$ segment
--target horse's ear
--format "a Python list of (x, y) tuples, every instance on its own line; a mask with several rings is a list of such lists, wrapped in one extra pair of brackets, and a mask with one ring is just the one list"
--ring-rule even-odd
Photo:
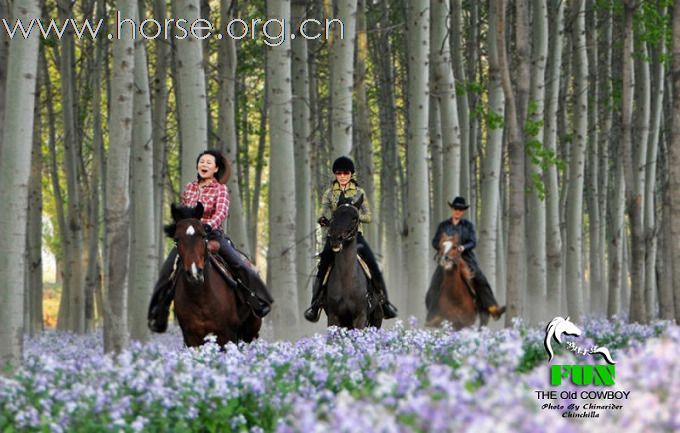
[(175, 203), (172, 203), (171, 206), (171, 215), (172, 217), (175, 222), (178, 221), (178, 216), (177, 211), (178, 209)]
[(197, 202), (197, 204), (194, 209), (194, 217), (197, 219), (201, 219), (201, 216), (202, 218), (204, 212), (204, 208), (201, 202)]
[(360, 209), (362, 205), (364, 198), (364, 193), (360, 194), (358, 198), (354, 200), (352, 204), (358, 209)]
[(345, 192), (343, 191), (341, 191), (340, 195), (338, 198), (337, 204), (338, 206), (345, 203), (346, 201)]

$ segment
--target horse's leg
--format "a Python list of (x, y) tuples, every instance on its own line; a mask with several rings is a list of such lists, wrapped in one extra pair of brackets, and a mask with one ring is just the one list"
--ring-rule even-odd
[(262, 323), (262, 319), (250, 314), (244, 322), (239, 330), (240, 338), (244, 341), (248, 343), (259, 337), (259, 332)]

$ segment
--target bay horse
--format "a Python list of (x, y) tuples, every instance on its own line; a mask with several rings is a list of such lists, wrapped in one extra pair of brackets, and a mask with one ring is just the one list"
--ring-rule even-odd
[(204, 210), (199, 202), (195, 208), (171, 205), (171, 212), (174, 223), (165, 226), (165, 233), (175, 241), (178, 254), (178, 262), (175, 273), (174, 309), (186, 346), (193, 347), (203, 344), (205, 337), (211, 334), (215, 335), (217, 344), (222, 346), (229, 342), (245, 341), (249, 342), (258, 337), (262, 320), (254, 315), (246, 303), (237, 296), (235, 279), (223, 276), (216, 267), (215, 259), (209, 251), (207, 234), (200, 220)]
[(363, 194), (353, 199), (344, 197), (344, 193), (339, 197), (338, 205), (331, 218), (328, 230), (328, 238), (335, 258), (328, 279), (324, 308), (326, 312), (328, 326), (339, 326), (351, 329), (360, 329), (370, 326), (380, 328), (383, 318), (383, 313), (379, 303), (369, 288), (370, 282), (357, 257), (358, 249), (357, 237), (358, 233), (360, 209), (363, 202)]
[[(438, 268), (435, 272), (433, 279), (438, 277), (437, 272), (441, 273), (441, 287), (438, 298), (435, 303), (436, 309), (431, 319), (427, 321), (426, 326), (440, 326), (443, 321), (449, 321), (456, 330), (473, 325), (476, 320), (478, 311), (472, 279), (473, 274), (458, 248), (459, 244), (459, 239), (458, 235), (451, 236), (443, 234), (440, 240), (438, 253), (439, 259)], [(487, 325), (489, 317), (487, 313), (479, 311), (480, 325)]]

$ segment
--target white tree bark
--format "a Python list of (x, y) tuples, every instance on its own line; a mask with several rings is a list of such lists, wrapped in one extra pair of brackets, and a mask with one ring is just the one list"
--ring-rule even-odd
[[(13, 144), (4, 148), (0, 165), (0, 225), (8, 229), (0, 238), (0, 278), (2, 284), (0, 291), (0, 321), (3, 325), (0, 329), (0, 372), (5, 373), (18, 367), (22, 362), (23, 339), (23, 325), (25, 274), (26, 222), (28, 205), (28, 185), (30, 176), (31, 154), (39, 42), (37, 34), (33, 34), (27, 39), (16, 38), (10, 43), (7, 73), (6, 105), (13, 108), (5, 111), (3, 138), (2, 142)], [(27, 22), (41, 16), (39, 2), (35, 0), (15, 0), (12, 15)]]
[[(433, 75), (433, 94), (438, 100), (441, 119), (443, 171), (443, 192), (446, 199), (451, 200), (456, 196), (461, 194), (460, 184), (461, 172), (461, 140), (455, 82), (453, 73), (448, 30), (450, 26), (450, 16), (448, 4), (448, 0), (432, 0), (432, 33), (431, 52), (435, 55), (432, 59)], [(441, 199), (435, 196), (435, 200)]]
[[(190, 34), (186, 38), (175, 40), (177, 62), (176, 67), (178, 86), (178, 108), (180, 128), (181, 156), (181, 182), (182, 186), (196, 179), (196, 159), (199, 153), (208, 148), (208, 127), (206, 101), (205, 75), (201, 42)], [(199, 0), (177, 0), (175, 15), (184, 18), (191, 22), (200, 18), (200, 7)]]
[[(290, 39), (286, 38), (282, 44), (268, 49), (268, 61), (267, 78), (271, 87), (270, 153), (269, 216), (269, 241), (267, 275), (268, 284), (272, 289), (275, 300), (273, 315), (275, 334), (278, 338), (290, 338), (297, 331), (299, 322), (298, 293), (295, 258), (296, 206), (294, 182), (288, 181), (295, 176), (294, 145), (293, 141), (291, 69), (291, 52)], [(291, 7), (290, 0), (268, 0), (267, 5), (270, 17), (289, 20), (291, 15)]]
[(588, 95), (587, 90), (587, 55), (585, 41), (585, 13), (584, 0), (572, 4), (574, 15), (572, 34), (574, 53), (574, 68), (573, 135), (569, 163), (569, 182), (567, 195), (567, 241), (566, 274), (567, 306), (569, 316), (579, 319), (584, 313), (583, 302), (583, 198), (585, 155), (587, 136)]
[(498, 13), (497, 17), (498, 27), (496, 37), (500, 75), (503, 88), (507, 103), (507, 109), (505, 119), (508, 137), (509, 171), (508, 190), (509, 211), (508, 213), (507, 266), (510, 271), (507, 275), (507, 312), (505, 322), (506, 326), (510, 326), (514, 317), (522, 316), (524, 276), (522, 270), (526, 259), (523, 255), (525, 250), (524, 203), (525, 178), (524, 147), (522, 140), (522, 134), (518, 121), (521, 109), (515, 97), (510, 78), (509, 64), (505, 48), (505, 15), (506, 9), (505, 0), (499, 0), (498, 5)]
[[(124, 27), (119, 39), (113, 41), (113, 57), (109, 127), (110, 144), (107, 160), (106, 184), (107, 200), (105, 207), (106, 241), (106, 249), (108, 253), (107, 271), (105, 276), (106, 290), (104, 313), (104, 348), (106, 352), (120, 352), (128, 346), (128, 323), (127, 319), (129, 236), (130, 215), (129, 208), (129, 189), (130, 155), (132, 138), (135, 52), (132, 30)], [(133, 0), (118, 0), (117, 5), (122, 15), (134, 20), (137, 16), (137, 2)]]
[(427, 167), (429, 97), (428, 91), (429, 63), (428, 59), (430, 40), (429, 28), (430, 18), (429, 0), (413, 0), (408, 15), (408, 53), (409, 57), (408, 92), (409, 101), (407, 143), (408, 158), (407, 173), (409, 179), (407, 187), (407, 207), (408, 245), (407, 249), (408, 293), (408, 314), (424, 320), (425, 311), (423, 302), (429, 277), (430, 258), (429, 208), (429, 197)]
[[(534, 320), (540, 320), (543, 312), (547, 289), (546, 284), (547, 280), (546, 229), (546, 214), (545, 201), (532, 182), (532, 176), (543, 182), (544, 176), (543, 167), (529, 160), (527, 160), (527, 171), (529, 176), (528, 187), (530, 191), (527, 197), (527, 219), (531, 225), (531, 230), (527, 230), (527, 283), (529, 297), (533, 306), (528, 312)], [(529, 102), (534, 108), (528, 112), (529, 120), (536, 129), (534, 136), (529, 136), (529, 131), (525, 131), (526, 140), (534, 140), (544, 146), (544, 129), (540, 125), (544, 116), (545, 82), (546, 64), (548, 52), (548, 20), (546, 0), (533, 0), (533, 25), (531, 30), (533, 38), (531, 61), (531, 82)]]
[(152, 118), (145, 43), (141, 38), (134, 43), (134, 92), (133, 101), (134, 113), (132, 127), (131, 172), (130, 196), (131, 206), (130, 262), (129, 273), (128, 316), (130, 335), (133, 340), (146, 341), (150, 337), (147, 325), (147, 307), (157, 275), (156, 241), (154, 198), (154, 178), (148, 174), (153, 172), (153, 163)]
[(624, 24), (622, 66), (621, 122), (622, 130), (622, 148), (626, 197), (626, 207), (630, 228), (630, 255), (632, 259), (630, 271), (631, 285), (630, 314), (630, 320), (636, 322), (646, 322), (646, 313), (644, 303), (644, 241), (642, 237), (642, 200), (639, 168), (636, 160), (638, 155), (634, 153), (632, 132), (634, 94), (633, 37), (633, 3), (629, 0), (624, 0)]
[[(472, 192), (473, 190), (470, 167), (472, 163), (472, 151), (470, 137), (470, 112), (467, 91), (458, 92), (458, 85), (456, 91), (461, 150), (460, 191), (460, 195), (467, 197), (471, 205), (471, 214), (476, 209), (473, 205), (475, 202)], [(464, 48), (461, 44), (461, 35), (463, 31), (461, 20), (463, 13), (460, 0), (452, 0), (451, 3), (450, 47), (453, 69), (453, 75), (458, 82), (466, 83), (466, 76), (462, 53)], [(472, 59), (467, 59), (469, 64), (475, 61)], [(476, 42), (472, 41), (469, 43), (473, 44)], [(469, 35), (471, 40), (473, 35)]]
[[(225, 37), (220, 41), (219, 58), (219, 80), (221, 84), (219, 90), (220, 135), (223, 149), (232, 166), (232, 175), (228, 183), (230, 199), (229, 217), (226, 224), (227, 228), (226, 232), (238, 248), (254, 255), (256, 251), (250, 251), (246, 227), (246, 220), (239, 183), (240, 170), (238, 160), (238, 153), (236, 127), (236, 79), (237, 55), (236, 41), (230, 37)], [(222, 0), (221, 9), (221, 22), (225, 23), (234, 18), (233, 4), (232, 0)]]
[(488, 112), (486, 117), (487, 129), (487, 138), (485, 151), (482, 157), (480, 176), (481, 190), (481, 201), (484, 205), (480, 212), (480, 222), (478, 226), (478, 244), (477, 248), (480, 265), (484, 272), (492, 288), (498, 287), (499, 278), (496, 265), (498, 254), (497, 244), (499, 233), (498, 221), (501, 210), (500, 203), (500, 186), (503, 137), (502, 119), (505, 115), (505, 97), (502, 86), (498, 61), (497, 37), (498, 25), (498, 9), (492, 4), (489, 10), (489, 29), (487, 34), (489, 62), (488, 97)]
[[(355, 162), (359, 180), (362, 187), (366, 193), (368, 199), (371, 204), (374, 221), (379, 221), (379, 210), (373, 206), (374, 186), (373, 141), (371, 135), (371, 115), (367, 92), (367, 84), (368, 76), (367, 72), (368, 46), (365, 9), (367, 0), (359, 0), (356, 20), (357, 28), (357, 35), (355, 76), (356, 114), (355, 113), (356, 125)], [(379, 224), (371, 223), (363, 226), (365, 239), (372, 248), (378, 244), (378, 234)]]
[[(41, 120), (39, 103), (34, 108), (34, 126), (32, 138), (31, 161), (28, 201), (26, 263), (26, 280), (24, 328), (31, 336), (36, 335), (43, 331), (43, 276), (42, 253), (42, 212), (43, 206), (42, 183), (42, 169), (43, 165), (41, 133)], [(35, 97), (40, 101), (40, 95), (38, 90)], [(45, 78), (39, 78), (39, 82)]]
[(338, 0), (337, 18), (344, 24), (344, 36), (338, 25), (334, 25), (330, 57), (331, 82), (330, 86), (331, 98), (331, 132), (332, 158), (350, 154), (352, 150), (352, 92), (354, 85), (354, 59), (356, 32), (356, 26), (357, 0)]
[[(316, 222), (314, 216), (310, 154), (311, 142), (311, 121), (309, 89), (308, 48), (308, 41), (301, 37), (297, 37), (292, 43), (292, 70), (293, 120), (294, 142), (296, 206), (297, 210), (296, 219), (296, 260), (298, 283), (298, 302), (299, 306), (306, 305), (311, 297), (312, 277), (315, 251), (314, 244), (314, 236), (309, 234), (316, 228)], [(306, 0), (293, 0), (293, 28), (298, 28), (302, 20), (306, 19)]]
[[(656, 54), (653, 74), (654, 78), (654, 86), (650, 129), (651, 133), (648, 145), (645, 191), (645, 229), (646, 251), (645, 276), (646, 280), (646, 301), (648, 317), (656, 317), (656, 310), (649, 307), (656, 304), (654, 296), (657, 286), (659, 290), (658, 305), (659, 314), (662, 319), (669, 319), (673, 316), (669, 311), (672, 307), (672, 296), (662, 288), (664, 284), (660, 281), (656, 281), (657, 255), (659, 248), (658, 243), (660, 227), (659, 219), (656, 212), (656, 205), (662, 201), (656, 197), (655, 191), (657, 183), (657, 157), (660, 144), (660, 136), (662, 112), (664, 97), (664, 90), (666, 85), (664, 64), (659, 59), (667, 55), (666, 42), (662, 37)], [(663, 263), (669, 263), (666, 258)], [(668, 14), (665, 9), (663, 15)]]
[(671, 249), (671, 266), (673, 274), (673, 285), (675, 304), (675, 319), (680, 323), (680, 194), (676, 193), (680, 190), (680, 98), (676, 96), (680, 94), (680, 0), (675, 0), (673, 10), (672, 49), (672, 85), (674, 98), (672, 106), (671, 127), (671, 141), (669, 145), (669, 166), (670, 170), (669, 187), (671, 191), (670, 217)]
[[(154, 43), (156, 55), (154, 76), (151, 86), (153, 107), (152, 112), (153, 125), (152, 132), (154, 165), (153, 169), (154, 185), (154, 214), (155, 218), (154, 225), (156, 232), (158, 264), (159, 269), (165, 259), (163, 223), (166, 209), (165, 200), (165, 193), (167, 177), (165, 160), (168, 141), (167, 121), (168, 97), (167, 76), (172, 54), (170, 44), (166, 40), (158, 38)], [(167, 18), (166, 0), (153, 0), (153, 12), (154, 18), (162, 22)]]
[[(66, 175), (67, 193), (67, 219), (66, 232), (63, 237), (64, 259), (64, 277), (62, 293), (62, 300), (59, 311), (58, 328), (80, 333), (85, 332), (85, 306), (83, 252), (84, 248), (83, 231), (81, 220), (81, 193), (78, 181), (80, 175), (78, 150), (80, 138), (77, 129), (76, 113), (78, 105), (76, 98), (75, 68), (76, 64), (75, 53), (75, 46), (72, 33), (66, 32), (61, 41), (60, 73), (61, 85), (62, 111), (64, 126), (64, 170)], [(59, 16), (62, 21), (73, 17), (72, 8), (73, 4), (64, 0), (59, 0)]]

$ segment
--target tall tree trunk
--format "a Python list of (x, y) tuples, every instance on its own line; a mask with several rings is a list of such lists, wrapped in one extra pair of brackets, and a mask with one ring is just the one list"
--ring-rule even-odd
[[(83, 232), (80, 213), (81, 209), (81, 197), (78, 181), (81, 175), (78, 164), (79, 144), (79, 137), (76, 126), (77, 122), (76, 118), (78, 107), (75, 88), (75, 68), (76, 64), (75, 53), (75, 46), (72, 33), (66, 32), (61, 40), (60, 72), (61, 82), (62, 108), (64, 127), (64, 166), (67, 182), (67, 221), (66, 232), (64, 236), (64, 280), (61, 305), (65, 308), (60, 308), (58, 323), (58, 328), (81, 333), (85, 331), (85, 302), (83, 258)], [(62, 22), (73, 17), (72, 4), (64, 0), (58, 2), (59, 15)]]
[[(240, 174), (238, 155), (236, 127), (236, 72), (237, 62), (236, 41), (229, 36), (220, 40), (219, 59), (219, 79), (220, 85), (219, 90), (220, 136), (222, 143), (221, 147), (232, 166), (232, 175), (228, 184), (230, 195), (230, 202), (227, 232), (232, 240), (239, 249), (246, 250), (250, 247), (246, 229), (246, 218), (241, 197), (241, 192), (238, 179)], [(221, 0), (221, 23), (227, 23), (234, 18), (235, 0)], [(248, 251), (252, 255), (255, 251)]]
[[(310, 156), (311, 126), (310, 100), (309, 96), (308, 41), (300, 36), (291, 42), (293, 51), (292, 64), (293, 125), (294, 139), (295, 178), (296, 218), (296, 260), (298, 283), (298, 305), (306, 305), (311, 297), (311, 287), (315, 249), (313, 233), (316, 225), (314, 215)], [(293, 28), (299, 28), (300, 24), (306, 17), (306, 0), (293, 0)]]
[[(9, 373), (21, 365), (23, 348), (23, 325), (25, 274), (26, 225), (28, 202), (32, 142), (39, 41), (38, 36), (34, 34), (26, 39), (15, 38), (10, 44), (7, 68), (7, 87), (5, 96), (7, 106), (11, 105), (13, 109), (5, 111), (3, 137), (2, 142), (13, 144), (4, 148), (0, 165), (0, 225), (8, 229), (0, 238), (0, 279), (2, 283), (0, 290), (0, 319), (3, 324), (0, 328), (0, 374)], [(41, 17), (39, 1), (23, 0), (15, 0), (12, 16), (25, 22)]]
[[(362, 187), (366, 193), (367, 199), (372, 201), (375, 196), (374, 191), (374, 184), (373, 145), (371, 135), (371, 116), (367, 92), (367, 73), (368, 45), (366, 25), (366, 0), (359, 0), (357, 15), (357, 37), (355, 73), (356, 117), (356, 134), (357, 140), (355, 152), (356, 167)], [(379, 224), (374, 223), (363, 226), (364, 236), (369, 245), (377, 246)], [(375, 208), (373, 218), (375, 222), (379, 221), (379, 209)]]
[[(264, 156), (267, 133), (268, 133), (267, 124), (269, 109), (269, 84), (265, 82), (263, 95), (263, 99), (260, 117), (259, 134), (253, 190), (250, 213), (249, 234), (249, 238), (252, 244), (250, 248), (254, 259), (257, 257), (257, 231), (259, 219), (260, 198), (261, 194), (263, 167), (264, 169)], [(267, 59), (264, 64), (268, 64)]]
[(671, 141), (669, 145), (669, 188), (671, 192), (670, 209), (671, 258), (672, 262), (671, 266), (673, 274), (673, 286), (675, 305), (675, 320), (680, 323), (680, 216), (680, 194), (676, 194), (680, 189), (680, 96), (680, 50), (680, 0), (676, 0), (673, 7), (672, 50), (672, 61), (671, 70), (673, 97), (671, 124)]
[[(279, 338), (288, 338), (298, 329), (299, 315), (295, 258), (295, 215), (296, 211), (295, 184), (286, 180), (295, 177), (294, 147), (292, 131), (292, 117), (291, 54), (290, 40), (287, 38), (282, 44), (276, 47), (270, 47), (268, 51), (269, 58), (267, 77), (271, 87), (271, 103), (270, 138), (270, 167), (269, 202), (269, 242), (267, 272), (269, 286), (274, 290), (274, 297), (277, 301), (273, 314), (275, 325), (275, 335)], [(268, 0), (267, 5), (269, 16), (289, 21), (291, 14), (290, 0)]]
[[(27, 257), (26, 264), (26, 280), (24, 328), (31, 336), (38, 334), (43, 331), (43, 275), (42, 252), (42, 211), (43, 207), (42, 180), (43, 157), (42, 152), (42, 129), (40, 113), (40, 93), (39, 89), (36, 93), (37, 102), (34, 108), (34, 125), (32, 137), (31, 159), (30, 178), (28, 188), (27, 242), (26, 253)], [(38, 89), (40, 88), (40, 84), (46, 77), (38, 77)]]
[(498, 24), (496, 39), (498, 52), (498, 59), (501, 82), (507, 103), (505, 121), (507, 132), (509, 159), (509, 205), (508, 220), (509, 226), (507, 248), (507, 264), (509, 271), (507, 277), (507, 303), (506, 326), (511, 326), (513, 318), (518, 317), (522, 315), (524, 275), (522, 271), (525, 260), (523, 255), (525, 242), (524, 200), (525, 180), (524, 148), (518, 120), (520, 107), (515, 99), (510, 77), (509, 64), (507, 58), (505, 46), (505, 17), (506, 7), (505, 0), (500, 0), (497, 5), (498, 13), (496, 17)]
[[(451, 0), (450, 34), (449, 41), (451, 57), (453, 69), (453, 75), (461, 85), (456, 85), (455, 92), (457, 100), (458, 116), (460, 135), (461, 156), (460, 185), (459, 192), (462, 196), (467, 197), (470, 203), (474, 203), (474, 197), (471, 196), (471, 180), (470, 167), (472, 163), (471, 153), (470, 128), (470, 112), (468, 100), (468, 94), (464, 87), (466, 82), (465, 67), (462, 56), (463, 51), (463, 47), (460, 39), (463, 32), (461, 21), (463, 15), (463, 11), (461, 7), (461, 0)], [(468, 63), (474, 61), (473, 59), (468, 59)], [(473, 213), (475, 208), (472, 208)]]
[[(153, 148), (154, 208), (154, 225), (156, 232), (158, 264), (159, 268), (165, 259), (163, 223), (165, 212), (165, 193), (167, 177), (166, 164), (166, 158), (168, 143), (167, 118), (168, 108), (168, 98), (167, 77), (172, 53), (170, 43), (166, 40), (160, 38), (154, 41), (155, 53), (155, 67), (153, 80), (151, 86), (153, 108), (152, 113), (152, 136)], [(166, 0), (153, 0), (153, 17), (163, 23), (167, 16)]]
[(634, 161), (637, 155), (634, 155), (632, 131), (633, 126), (632, 120), (634, 97), (633, 40), (633, 2), (629, 0), (624, 0), (624, 26), (622, 62), (622, 90), (621, 103), (622, 148), (626, 197), (626, 209), (630, 226), (631, 238), (631, 283), (630, 320), (636, 322), (646, 322), (646, 315), (644, 297), (644, 242), (642, 230), (642, 196), (640, 190), (640, 174), (637, 165)]
[[(108, 195), (105, 208), (106, 246), (108, 257), (106, 277), (107, 291), (104, 312), (104, 348), (106, 352), (120, 352), (128, 346), (128, 324), (127, 320), (129, 237), (130, 214), (129, 209), (129, 189), (130, 155), (132, 138), (134, 83), (135, 51), (132, 30), (124, 27), (119, 39), (113, 40), (113, 64), (112, 89), (109, 122), (110, 145), (107, 159), (106, 188)], [(134, 20), (137, 16), (137, 2), (133, 0), (117, 0), (117, 6), (123, 16), (127, 16)]]
[(343, 22), (342, 28), (337, 24), (333, 26), (332, 41), (330, 57), (331, 83), (331, 137), (333, 152), (333, 158), (343, 155), (349, 155), (352, 150), (352, 92), (354, 85), (354, 60), (356, 29), (357, 0), (337, 0), (338, 8), (336, 17)]
[(450, 201), (456, 196), (461, 194), (460, 184), (461, 162), (461, 142), (456, 93), (456, 87), (452, 67), (450, 45), (448, 38), (448, 30), (450, 26), (448, 0), (432, 0), (432, 46), (431, 51), (433, 55), (432, 61), (433, 75), (433, 94), (439, 102), (439, 112), (441, 117), (443, 170), (443, 188), (444, 196)]
[(156, 242), (154, 198), (154, 178), (148, 174), (153, 172), (152, 115), (145, 43), (139, 38), (134, 45), (134, 92), (133, 101), (134, 113), (132, 127), (131, 172), (130, 199), (131, 204), (129, 288), (128, 299), (128, 323), (131, 339), (145, 342), (150, 337), (147, 325), (147, 306), (157, 274)]
[[(663, 245), (658, 245), (659, 238), (658, 233), (665, 228), (666, 224), (661, 220), (666, 217), (665, 182), (665, 176), (658, 176), (657, 163), (658, 150), (660, 146), (660, 134), (663, 111), (664, 93), (666, 84), (664, 62), (660, 61), (667, 56), (666, 40), (662, 37), (654, 57), (654, 86), (650, 129), (651, 133), (648, 149), (646, 173), (645, 212), (645, 234), (647, 255), (645, 264), (646, 288), (646, 293), (654, 292), (658, 286), (658, 306), (660, 319), (672, 320), (673, 314), (673, 302), (672, 291), (665, 290), (669, 287), (663, 280), (664, 271), (658, 273), (661, 278), (657, 282), (657, 253), (663, 257), (662, 265), (669, 263), (668, 256)], [(662, 209), (662, 219), (657, 216), (657, 208)], [(660, 197), (654, 193), (659, 186), (662, 192)], [(665, 8), (662, 15), (667, 16)], [(660, 239), (667, 238), (664, 233)]]
[(498, 30), (498, 15), (499, 11), (497, 2), (491, 2), (489, 10), (488, 51), (489, 60), (488, 85), (488, 112), (486, 116), (487, 139), (485, 151), (482, 155), (480, 178), (481, 190), (481, 202), (485, 204), (480, 209), (480, 221), (478, 233), (478, 250), (480, 264), (492, 288), (497, 288), (500, 281), (496, 266), (498, 256), (502, 255), (497, 248), (499, 232), (499, 216), (502, 212), (500, 196), (501, 168), (503, 149), (503, 135), (502, 120), (505, 115), (505, 97), (502, 86), (498, 58), (497, 34)]
[(448, 208), (443, 186), (444, 170), (442, 158), (442, 145), (441, 122), (439, 104), (435, 96), (430, 95), (429, 100), (429, 121), (430, 155), (430, 187), (432, 192), (433, 202), (431, 203), (430, 222), (430, 233), (435, 233), (438, 225), (442, 218), (446, 216)]
[[(527, 196), (527, 220), (531, 222), (532, 230), (527, 230), (527, 282), (529, 298), (534, 306), (528, 312), (533, 320), (539, 320), (544, 317), (543, 313), (547, 290), (546, 217), (544, 173), (547, 163), (538, 157), (538, 161), (528, 158), (527, 163), (528, 184), (529, 192)], [(525, 125), (524, 135), (529, 143), (529, 148), (538, 151), (544, 149), (544, 133), (543, 124), (544, 114), (545, 84), (546, 64), (548, 52), (548, 17), (546, 0), (533, 0), (533, 42), (531, 58), (531, 72), (528, 119)], [(531, 155), (531, 149), (526, 154)], [(542, 189), (537, 189), (537, 184)]]
[(574, 51), (573, 104), (573, 130), (569, 164), (569, 183), (567, 195), (567, 241), (566, 274), (567, 305), (569, 316), (579, 318), (584, 314), (583, 303), (583, 197), (585, 158), (585, 152), (587, 140), (587, 124), (588, 108), (587, 77), (588, 73), (587, 56), (585, 41), (585, 9), (584, 0), (580, 0), (572, 4), (573, 10), (572, 46)]
[(380, 200), (380, 214), (382, 218), (382, 250), (385, 254), (384, 271), (387, 287), (396, 288), (396, 294), (393, 288), (391, 294), (397, 305), (406, 305), (401, 275), (402, 265), (402, 245), (400, 219), (394, 216), (400, 215), (399, 208), (397, 171), (398, 171), (397, 114), (395, 90), (395, 75), (390, 37), (390, 24), (387, 7), (387, 0), (382, 0), (380, 4), (381, 17), (377, 25), (379, 30), (371, 37), (371, 49), (372, 59), (376, 67), (376, 71), (380, 132), (381, 163), (380, 178), (381, 191)]
[[(181, 184), (184, 185), (196, 179), (196, 159), (199, 153), (208, 148), (208, 125), (206, 104), (207, 94), (205, 86), (205, 75), (201, 42), (192, 36), (175, 40), (177, 65), (178, 96), (177, 94), (180, 129), (181, 155)], [(200, 11), (199, 0), (177, 0), (175, 15), (186, 19), (190, 22), (199, 19)]]
[[(661, 37), (659, 43), (659, 47), (652, 57), (654, 66), (653, 76), (654, 92), (648, 84), (645, 89), (650, 92), (649, 104), (649, 133), (646, 152), (646, 163), (643, 167), (644, 173), (640, 174), (645, 177), (644, 188), (644, 214), (645, 266), (644, 274), (645, 278), (645, 302), (648, 321), (657, 316), (660, 298), (657, 298), (658, 288), (656, 263), (658, 246), (658, 221), (656, 209), (661, 207), (655, 192), (658, 185), (657, 180), (657, 161), (665, 81), (664, 66), (660, 56), (666, 57), (665, 39)], [(665, 9), (661, 14), (666, 15)]]
[(429, 0), (413, 0), (408, 15), (408, 52), (409, 56), (408, 91), (409, 106), (408, 110), (407, 161), (407, 174), (409, 178), (407, 189), (408, 205), (407, 223), (408, 229), (407, 267), (408, 275), (408, 314), (424, 320), (423, 300), (425, 296), (426, 282), (429, 277), (429, 255), (429, 198), (427, 169), (428, 127), (428, 88), (429, 64), (428, 59), (430, 39), (429, 29), (430, 17)]

